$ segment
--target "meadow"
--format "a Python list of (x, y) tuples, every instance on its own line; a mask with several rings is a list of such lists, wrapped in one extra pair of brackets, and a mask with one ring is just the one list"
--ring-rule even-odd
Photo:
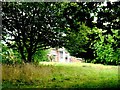
[(64, 63), (42, 62), (38, 64), (40, 65), (30, 64), (21, 64), (9, 65), (3, 64), (2, 67), (2, 88), (117, 88), (119, 87), (118, 82), (118, 66), (112, 66), (99, 64), (81, 63)]

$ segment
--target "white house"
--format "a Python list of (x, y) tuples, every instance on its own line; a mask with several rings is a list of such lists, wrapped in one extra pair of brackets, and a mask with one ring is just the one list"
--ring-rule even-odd
[(52, 62), (85, 62), (85, 60), (81, 58), (77, 58), (73, 56), (70, 56), (70, 53), (63, 47), (58, 49), (55, 48), (51, 48), (49, 53), (48, 56), (49, 60)]
[(58, 49), (54, 48), (51, 48), (51, 49), (48, 55), (50, 60), (54, 62), (70, 62), (71, 55), (70, 57), (70, 55), (64, 47)]

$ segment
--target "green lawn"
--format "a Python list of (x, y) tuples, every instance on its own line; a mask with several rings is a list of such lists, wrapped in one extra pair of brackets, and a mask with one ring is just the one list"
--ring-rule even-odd
[(2, 86), (4, 88), (117, 88), (118, 86), (118, 66), (106, 66), (99, 64), (80, 63), (54, 63), (42, 62), (44, 63), (40, 63), (40, 65), (27, 64), (23, 65), (3, 65), (2, 68), (2, 81), (3, 79)]

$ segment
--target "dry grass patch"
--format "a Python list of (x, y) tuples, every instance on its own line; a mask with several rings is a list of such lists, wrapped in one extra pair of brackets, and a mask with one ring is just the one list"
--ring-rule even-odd
[(30, 83), (39, 80), (37, 81), (42, 81), (42, 80), (46, 81), (44, 80), (48, 78), (51, 76), (52, 70), (53, 69), (52, 66), (43, 66), (42, 64), (42, 66), (31, 64), (26, 64), (24, 65), (3, 65), (2, 68), (2, 79), (3, 81), (7, 81), (15, 83), (20, 82), (26, 83)]

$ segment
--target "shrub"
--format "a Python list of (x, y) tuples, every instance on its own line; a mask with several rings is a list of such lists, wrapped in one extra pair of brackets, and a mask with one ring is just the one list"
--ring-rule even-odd
[(1, 52), (2, 59), (2, 63), (11, 64), (17, 63), (21, 63), (21, 59), (19, 53), (17, 51), (7, 47), (7, 46), (3, 44), (2, 47), (2, 54)]
[[(94, 52), (96, 57), (95, 60), (94, 60), (91, 62), (98, 63), (107, 64), (118, 65), (120, 61), (120, 55), (119, 57), (120, 53), (120, 48), (114, 49), (117, 47), (117, 41), (113, 40), (115, 39), (114, 36), (115, 35), (117, 34), (113, 33), (113, 36), (109, 34), (107, 35), (103, 35), (102, 32), (102, 30), (98, 35), (99, 40), (96, 40), (93, 46), (95, 50), (95, 52)], [(116, 47), (114, 47), (115, 45)]]
[(35, 53), (34, 58), (34, 62), (37, 63), (41, 61), (49, 61), (47, 55), (49, 51), (50, 50), (42, 50), (40, 49)]
[[(2, 44), (2, 53), (0, 53), (0, 54), (2, 57), (1, 61), (0, 62), (4, 63), (9, 64), (22, 63), (22, 60), (20, 55), (18, 51), (17, 50), (17, 49), (8, 48), (5, 44)], [(47, 56), (48, 50), (41, 50), (39, 49), (35, 54), (33, 58), (34, 58), (34, 62), (37, 63), (41, 61), (48, 61), (48, 57)]]

